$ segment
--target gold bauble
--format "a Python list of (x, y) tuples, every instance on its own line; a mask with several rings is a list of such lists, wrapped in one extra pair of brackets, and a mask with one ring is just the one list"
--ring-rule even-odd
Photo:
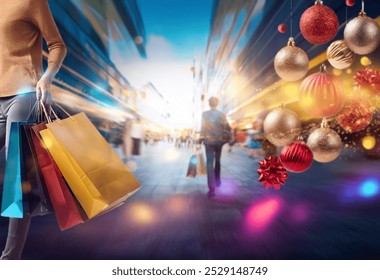
[(307, 144), (312, 151), (314, 156), (314, 160), (319, 162), (324, 163), (330, 162), (336, 159), (340, 154), (342, 150), (343, 146), (340, 136), (333, 130), (329, 128), (322, 127), (316, 129), (310, 134), (308, 139)]
[(328, 47), (327, 52), (327, 56), (328, 60), (333, 67), (337, 69), (345, 69), (349, 67), (353, 64), (355, 56), (355, 55), (348, 47), (344, 40), (339, 40), (334, 42)]
[(304, 77), (307, 73), (309, 64), (309, 60), (307, 54), (301, 49), (295, 46), (294, 38), (290, 38), (287, 46), (281, 49), (276, 55), (274, 60), (274, 64), (275, 70), (279, 77), (286, 81), (295, 81), (299, 80)]
[(371, 53), (376, 50), (380, 43), (380, 27), (377, 22), (373, 19), (366, 16), (365, 12), (361, 11), (359, 16), (351, 20), (346, 26), (344, 30), (344, 39), (349, 48), (354, 52), (361, 55), (365, 55)]
[(300, 134), (302, 129), (302, 124), (296, 113), (291, 110), (284, 108), (279, 108), (269, 113), (265, 118), (263, 126), (265, 135), (268, 141), (269, 141), (276, 146), (285, 146), (293, 143), (297, 138)]

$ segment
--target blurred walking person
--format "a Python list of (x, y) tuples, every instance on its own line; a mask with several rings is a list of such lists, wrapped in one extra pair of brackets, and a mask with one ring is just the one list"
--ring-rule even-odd
[(210, 110), (203, 112), (202, 116), (201, 139), (205, 146), (206, 154), (208, 189), (209, 187), (208, 197), (211, 198), (215, 196), (215, 188), (221, 186), (221, 164), (220, 162), (223, 145), (231, 140), (231, 129), (227, 121), (225, 114), (216, 109), (219, 103), (219, 99), (215, 97), (210, 97), (209, 102)]
[(132, 124), (130, 133), (132, 140), (132, 155), (140, 155), (141, 153), (141, 142), (145, 135), (144, 130), (142, 126), (141, 122), (139, 118), (137, 118)]

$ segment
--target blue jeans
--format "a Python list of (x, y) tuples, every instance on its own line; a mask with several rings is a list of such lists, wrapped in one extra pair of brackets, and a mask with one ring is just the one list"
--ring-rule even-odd
[[(0, 97), (0, 150), (5, 147), (6, 152), (8, 146), (10, 127), (12, 122), (25, 121), (28, 117), (36, 101), (36, 96), (35, 92), (31, 92), (8, 97)], [(1, 256), (0, 259), (20, 259), (29, 229), (30, 223), (30, 215), (24, 215), (24, 218), (20, 219), (16, 218), (10, 218), (8, 233), (6, 244)], [(6, 160), (2, 158), (1, 160), (3, 164)]]
[(220, 164), (221, 155), (223, 144), (217, 143), (213, 144), (205, 144), (206, 154), (207, 167), (207, 171), (208, 187), (210, 191), (214, 191), (216, 186), (220, 186), (221, 182), (220, 172), (221, 168), (221, 162)]

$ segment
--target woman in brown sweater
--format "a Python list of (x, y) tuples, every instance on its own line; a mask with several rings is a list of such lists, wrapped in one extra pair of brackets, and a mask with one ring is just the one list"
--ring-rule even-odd
[[(66, 54), (66, 47), (60, 35), (50, 11), (47, 0), (1, 0), (0, 35), (0, 149), (4, 147), (7, 149), (11, 122), (25, 121), (37, 99), (49, 104), (51, 100), (50, 86), (63, 61)], [(30, 224), (30, 216), (26, 213), (22, 219), (10, 218), (7, 241), (0, 259), (20, 259)], [(42, 36), (46, 41), (49, 50), (48, 59), (48, 66), (44, 74), (42, 66)]]

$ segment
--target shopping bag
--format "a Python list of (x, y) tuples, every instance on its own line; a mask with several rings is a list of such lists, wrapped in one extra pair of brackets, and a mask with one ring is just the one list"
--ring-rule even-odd
[(33, 144), (31, 127), (37, 123), (24, 122), (20, 122), (21, 149), (22, 153), (21, 164), (21, 175), (24, 199), (24, 213), (28, 213), (32, 216), (39, 216), (48, 214), (53, 212), (53, 210), (48, 193), (42, 173), (38, 163), (37, 155)]
[(91, 122), (84, 113), (80, 113), (62, 120), (58, 120), (47, 124), (47, 129), (40, 131), (43, 141), (74, 194), (89, 218), (93, 217), (124, 202), (127, 198), (141, 187), (137, 179), (130, 173), (125, 165)]
[(199, 176), (207, 175), (207, 169), (204, 156), (202, 152), (200, 152), (196, 155), (197, 159), (196, 170), (196, 175)]
[(43, 176), (56, 217), (59, 226), (61, 230), (66, 230), (74, 226), (83, 222), (84, 220), (72, 195), (58, 168), (49, 153), (47, 149), (44, 148), (41, 136), (39, 135), (39, 131), (46, 129), (46, 123), (40, 123), (40, 124), (33, 126), (31, 136), (37, 156), (39, 165)]
[(187, 177), (190, 177), (195, 178), (197, 175), (197, 157), (196, 155), (192, 155), (190, 158), (187, 173)]
[(3, 185), (3, 191), (1, 209), (1, 216), (16, 218), (23, 218), (23, 201), (21, 175), (21, 161), (20, 130), (20, 123), (16, 122), (12, 122), (10, 130), (8, 151)]

